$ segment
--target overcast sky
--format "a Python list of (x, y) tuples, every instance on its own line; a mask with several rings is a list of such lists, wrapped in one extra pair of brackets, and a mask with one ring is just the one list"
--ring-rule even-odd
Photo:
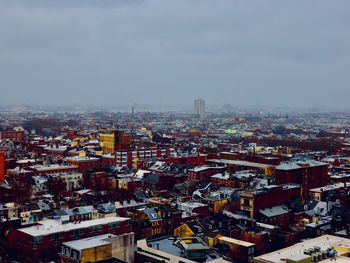
[(174, 106), (191, 105), (194, 98), (203, 97), (209, 104), (256, 105), (340, 107), (350, 109), (350, 1), (295, 0), (287, 1), (177, 0), (0, 0), (0, 103), (53, 104), (71, 105), (77, 103), (82, 105), (157, 104)]

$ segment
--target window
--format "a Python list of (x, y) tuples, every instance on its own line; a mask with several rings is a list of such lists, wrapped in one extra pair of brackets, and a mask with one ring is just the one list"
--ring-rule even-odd
[(110, 229), (115, 229), (117, 226), (117, 224), (115, 223), (110, 223), (109, 226)]
[(80, 229), (78, 229), (74, 231), (74, 234), (75, 238), (79, 238), (80, 234)]
[(42, 240), (42, 236), (37, 236), (33, 238), (33, 248), (37, 248), (41, 242)]
[(250, 202), (250, 200), (245, 198), (244, 201), (244, 205), (249, 206), (250, 204), (249, 200)]

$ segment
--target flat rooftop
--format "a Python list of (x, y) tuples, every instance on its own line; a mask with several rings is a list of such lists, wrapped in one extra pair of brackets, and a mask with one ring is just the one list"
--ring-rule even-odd
[(204, 166), (197, 166), (191, 169), (188, 170), (190, 171), (199, 172), (212, 169), (225, 168), (223, 167), (214, 167), (206, 165), (202, 165)]
[(79, 161), (77, 162), (81, 161), (79, 162), (90, 161), (98, 161), (101, 159), (96, 157), (82, 156), (73, 156), (71, 157), (67, 157), (66, 160)]
[(306, 168), (321, 166), (328, 166), (328, 164), (323, 162), (321, 162), (314, 160), (309, 160), (305, 161), (289, 161), (283, 162), (277, 166), (276, 165), (276, 170), (292, 170)]
[[(19, 164), (21, 164), (34, 163), (38, 160), (34, 159), (20, 159), (22, 160), (17, 160), (16, 163)], [(39, 159), (38, 161), (40, 161)]]
[(117, 235), (109, 234), (104, 234), (106, 235), (101, 235), (87, 238), (63, 243), (63, 245), (74, 249), (80, 251), (89, 248), (91, 248), (106, 245), (110, 244), (110, 242), (105, 240), (112, 237), (114, 237)]
[(256, 245), (253, 243), (248, 242), (241, 240), (236, 239), (224, 236), (222, 237), (220, 237), (219, 240), (220, 241), (227, 244), (233, 244), (246, 247), (252, 247)]
[(44, 148), (45, 150), (56, 151), (65, 151), (69, 148), (66, 146), (61, 146), (55, 147), (57, 146), (52, 147), (48, 146)]
[(209, 206), (207, 204), (203, 204), (203, 203), (193, 201), (189, 201), (187, 202), (179, 202), (178, 205), (180, 209), (190, 208), (194, 209), (193, 208), (205, 207)]
[[(311, 189), (308, 191), (315, 192), (321, 192), (334, 190), (338, 189), (343, 188), (345, 187), (345, 184), (343, 183), (334, 183), (336, 184), (331, 184), (316, 188)], [(346, 183), (346, 187), (350, 187), (350, 183)]]
[(226, 173), (222, 174), (223, 173), (218, 173), (216, 174), (211, 176), (211, 178), (224, 179), (228, 180), (230, 178), (230, 174)]
[[(321, 250), (327, 250), (327, 248), (334, 247), (338, 251), (338, 255), (336, 258), (336, 262), (350, 262), (350, 258), (346, 257), (342, 257), (341, 254), (346, 250), (350, 249), (350, 239), (343, 238), (335, 236), (329, 235), (324, 235), (319, 237), (307, 240), (304, 241), (283, 249), (279, 250), (263, 255), (257, 257), (254, 259), (260, 262), (282, 263), (286, 263), (286, 259), (293, 259), (300, 258), (304, 257), (304, 250), (312, 247), (317, 246), (321, 248)], [(329, 258), (318, 262), (331, 262)], [(340, 251), (343, 250), (343, 252)]]
[(48, 165), (37, 165), (29, 166), (29, 168), (34, 169), (38, 171), (54, 170), (67, 169), (73, 169), (78, 168), (78, 166), (72, 165), (63, 165), (55, 164), (52, 164)]
[(217, 159), (216, 159), (209, 159), (208, 162), (211, 162), (220, 164), (224, 164), (240, 166), (252, 167), (257, 168), (261, 168), (263, 169), (268, 168), (272, 168), (276, 166), (272, 165), (271, 165), (259, 163), (246, 161), (238, 160)]
[(62, 224), (61, 221), (53, 220), (50, 219), (41, 221), (36, 225), (30, 227), (24, 228), (17, 230), (32, 236), (45, 236), (51, 234), (70, 231), (76, 229), (87, 228), (99, 225), (122, 222), (129, 220), (129, 218), (119, 217), (107, 217), (109, 218), (104, 218), (85, 221), (76, 224), (72, 223)]
[(335, 179), (339, 179), (346, 178), (350, 177), (350, 173), (343, 173), (339, 174), (336, 174), (330, 175), (331, 180), (332, 178)]

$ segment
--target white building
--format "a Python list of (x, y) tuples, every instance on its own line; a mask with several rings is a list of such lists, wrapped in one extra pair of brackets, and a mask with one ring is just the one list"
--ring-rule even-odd
[(194, 101), (194, 110), (195, 114), (199, 116), (201, 118), (203, 118), (205, 115), (205, 100), (201, 99), (198, 99)]

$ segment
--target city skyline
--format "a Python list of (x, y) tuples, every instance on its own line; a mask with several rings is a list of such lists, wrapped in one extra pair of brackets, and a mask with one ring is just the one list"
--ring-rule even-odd
[(0, 262), (7, 263), (205, 263), (273, 263), (350, 262), (350, 74), (349, 0), (326, 1), (280, 0), (217, 0), (0, 0)]

